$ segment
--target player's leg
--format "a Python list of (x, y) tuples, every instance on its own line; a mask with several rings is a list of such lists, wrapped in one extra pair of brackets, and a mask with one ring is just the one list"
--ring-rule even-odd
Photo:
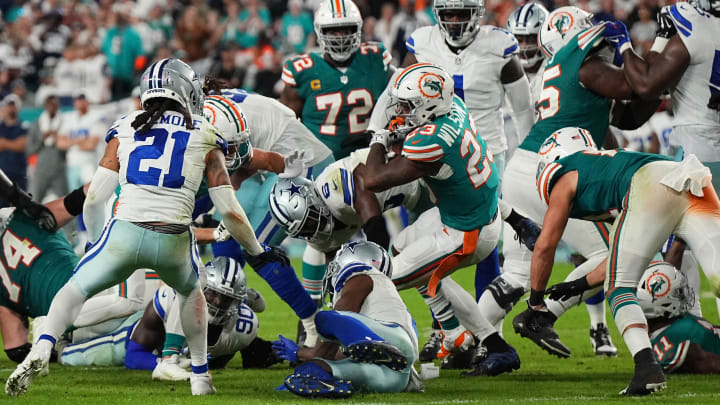
[(126, 318), (122, 324), (115, 330), (107, 334), (98, 336), (81, 342), (64, 346), (59, 356), (59, 361), (62, 365), (73, 366), (119, 366), (125, 363), (126, 341), (129, 337), (135, 324), (142, 316), (142, 312), (139, 311)]

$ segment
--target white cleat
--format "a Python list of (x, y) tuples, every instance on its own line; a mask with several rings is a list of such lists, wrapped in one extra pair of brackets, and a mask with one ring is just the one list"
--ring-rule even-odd
[(158, 363), (152, 373), (152, 380), (177, 381), (185, 381), (190, 379), (192, 373), (183, 368), (178, 355), (176, 353), (170, 357), (162, 360)]
[(465, 351), (471, 348), (475, 342), (473, 335), (468, 331), (460, 327), (459, 327), (451, 331), (445, 331), (441, 332), (443, 337), (441, 346), (437, 356), (438, 358), (442, 359), (448, 356), (452, 352)]
[(193, 373), (190, 378), (191, 390), (193, 396), (198, 395), (212, 395), (216, 394), (216, 390), (213, 385), (211, 377), (209, 373), (197, 374)]
[(34, 347), (22, 363), (20, 363), (6, 381), (5, 391), (8, 396), (14, 397), (25, 393), (35, 377), (43, 372), (48, 366), (50, 358), (50, 351), (42, 351)]

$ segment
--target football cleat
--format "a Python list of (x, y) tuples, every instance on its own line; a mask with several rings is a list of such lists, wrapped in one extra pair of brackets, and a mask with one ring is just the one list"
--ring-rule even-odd
[(571, 350), (561, 342), (558, 335), (553, 328), (555, 317), (548, 311), (535, 311), (529, 308), (516, 316), (513, 321), (513, 327), (516, 333), (533, 341), (544, 350), (551, 354), (563, 358), (568, 358), (571, 354)]
[(410, 369), (411, 372), (409, 380), (404, 392), (425, 392), (425, 386), (422, 378), (413, 366)]
[(353, 389), (351, 381), (347, 380), (338, 379), (331, 376), (328, 378), (322, 378), (310, 374), (298, 373), (287, 376), (284, 382), (285, 387), (291, 392), (300, 396), (313, 398), (317, 397), (324, 398), (347, 398), (352, 395)]
[(397, 347), (386, 342), (380, 341), (366, 341), (364, 340), (348, 345), (346, 350), (348, 357), (357, 362), (370, 363), (385, 366), (394, 371), (402, 371), (406, 369), (408, 365), (408, 361), (405, 355), (403, 355)]
[(441, 365), (441, 369), (460, 369), (465, 370), (475, 367), (472, 365), (483, 360), (487, 357), (487, 351), (486, 347), (475, 342), (468, 350), (450, 353), (450, 355), (442, 359)]
[(463, 373), (464, 376), (496, 376), (503, 373), (511, 372), (520, 368), (521, 362), (517, 353), (513, 347), (508, 345), (508, 349), (504, 352), (499, 352), (489, 353), (485, 359), (476, 363), (473, 370)]
[(26, 392), (36, 376), (42, 373), (48, 366), (51, 354), (51, 350), (39, 350), (36, 345), (23, 361), (16, 368), (6, 381), (5, 390), (6, 394), (13, 397), (18, 396)]
[(152, 373), (152, 380), (177, 381), (185, 381), (191, 378), (192, 373), (183, 367), (177, 354), (173, 354), (173, 355), (158, 362)]
[(615, 357), (619, 352), (612, 342), (607, 326), (604, 324), (597, 324), (595, 328), (590, 327), (590, 340), (594, 351), (597, 356), (602, 356)]
[(643, 396), (666, 389), (666, 380), (661, 366), (655, 361), (652, 362), (635, 364), (635, 370), (634, 375), (629, 386), (624, 389), (620, 392), (620, 395), (635, 396)]
[[(47, 321), (47, 316), (41, 316), (33, 318), (31, 325), (33, 339), (40, 336), (43, 329)], [(65, 345), (62, 339), (56, 344), (57, 352), (57, 358), (60, 358), (63, 349)], [(43, 377), (49, 375), (49, 361), (38, 375)]]
[(475, 340), (472, 334), (466, 330), (458, 328), (459, 333), (443, 332), (442, 344), (436, 358), (443, 359), (448, 356), (451, 352), (466, 351), (470, 349), (474, 344)]
[(197, 374), (193, 373), (190, 377), (191, 392), (193, 396), (206, 395), (212, 395), (216, 394), (216, 390), (213, 385), (211, 377), (209, 373)]
[(419, 360), (422, 362), (430, 362), (436, 359), (439, 352), (442, 344), (442, 340), (443, 336), (441, 330), (437, 329), (433, 329), (429, 338), (425, 345), (422, 348), (419, 354)]

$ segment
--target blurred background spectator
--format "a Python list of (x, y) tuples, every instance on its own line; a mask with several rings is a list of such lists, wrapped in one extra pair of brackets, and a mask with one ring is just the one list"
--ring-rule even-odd
[(25, 156), (26, 143), (27, 139), (27, 124), (20, 121), (18, 114), (22, 104), (18, 96), (14, 94), (8, 94), (0, 103), (0, 109), (2, 109), (0, 120), (0, 167), (10, 179), (16, 183), (21, 188), (27, 189), (27, 164)]
[(64, 195), (68, 192), (66, 176), (57, 173), (64, 174), (66, 170), (65, 161), (65, 152), (57, 148), (57, 138), (63, 122), (62, 115), (59, 110), (60, 104), (57, 96), (51, 94), (46, 97), (44, 105), (44, 110), (38, 119), (30, 128), (27, 142), (26, 151), (28, 156), (36, 155), (34, 169), (31, 176), (30, 191), (36, 201), (43, 202), (46, 196), (56, 198)]

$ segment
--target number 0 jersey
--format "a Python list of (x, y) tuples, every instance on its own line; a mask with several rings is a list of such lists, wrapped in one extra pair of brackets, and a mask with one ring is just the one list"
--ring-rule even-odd
[(427, 163), (438, 162), (443, 163), (435, 176), (425, 176), (424, 180), (432, 192), (432, 196), (439, 209), (443, 224), (462, 231), (470, 231), (478, 229), (491, 221), (497, 212), (498, 187), (499, 179), (492, 158), (492, 154), (477, 131), (464, 102), (458, 97), (454, 95), (452, 108), (450, 112), (411, 132), (404, 141), (402, 155), (410, 160)]
[(705, 351), (720, 355), (720, 328), (713, 325), (708, 321), (690, 314), (686, 314), (677, 318), (670, 325), (649, 333), (653, 350), (658, 361), (666, 372), (672, 372), (682, 367), (686, 358), (690, 344), (697, 344)]
[(518, 43), (514, 36), (504, 29), (490, 26), (481, 26), (473, 42), (457, 53), (453, 52), (446, 43), (444, 37), (437, 25), (417, 28), (406, 42), (406, 47), (410, 53), (414, 54), (418, 62), (426, 62), (436, 64), (448, 72), (453, 78), (456, 95), (463, 99), (474, 120), (477, 127), (483, 129), (482, 136), (492, 153), (498, 154), (508, 149), (501, 110), (505, 97), (505, 92), (501, 79), (501, 71), (518, 49)]
[(544, 142), (553, 132), (566, 127), (582, 127), (590, 132), (597, 146), (602, 146), (609, 126), (609, 117), (612, 100), (603, 97), (587, 89), (579, 81), (579, 70), (590, 52), (604, 41), (604, 25), (596, 25), (580, 33), (557, 52), (554, 57), (548, 60), (543, 71), (542, 88), (539, 99), (534, 100), (537, 114), (537, 120), (524, 140), (519, 147), (526, 150), (537, 153)]
[(119, 179), (121, 188), (115, 218), (123, 220), (137, 222), (160, 222), (185, 225), (190, 223), (196, 194), (203, 178), (205, 169), (205, 159), (208, 152), (217, 148), (227, 152), (227, 143), (217, 130), (201, 116), (193, 114), (193, 124), (196, 129), (187, 129), (182, 115), (176, 112), (166, 111), (149, 132), (140, 135), (130, 124), (143, 111), (137, 111), (119, 119), (109, 130), (106, 141), (116, 138), (120, 141), (117, 154), (120, 162)]
[(346, 157), (353, 149), (341, 147), (341, 142), (350, 134), (362, 133), (368, 128), (369, 116), (376, 101), (384, 90), (389, 80), (388, 67), (392, 58), (389, 51), (380, 43), (371, 42), (361, 44), (348, 67), (343, 69), (332, 67), (319, 52), (298, 56), (287, 61), (282, 72), (282, 79), (285, 84), (296, 88), (304, 102), (301, 118), (304, 125), (310, 129), (333, 153), (336, 160)]
[(720, 126), (720, 111), (708, 108), (708, 103), (711, 96), (720, 92), (720, 18), (711, 15), (685, 2), (679, 2), (670, 7), (670, 16), (673, 20), (678, 32), (678, 36), (686, 47), (690, 57), (689, 65), (671, 93), (674, 113), (675, 125), (703, 125)]

